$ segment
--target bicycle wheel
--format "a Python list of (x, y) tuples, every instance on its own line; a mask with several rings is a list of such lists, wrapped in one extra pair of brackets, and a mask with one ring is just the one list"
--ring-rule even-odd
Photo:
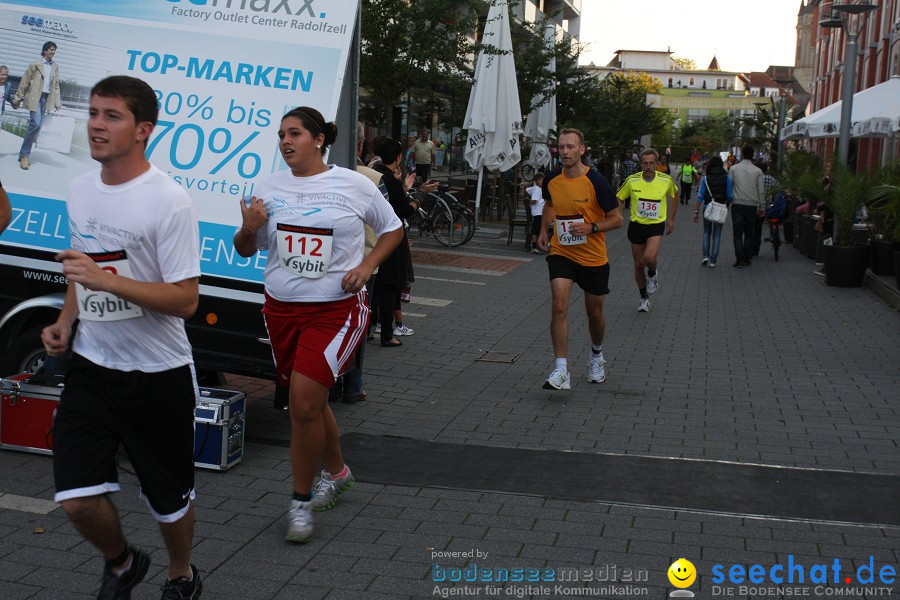
[(471, 240), (474, 235), (475, 229), (475, 224), (474, 215), (464, 207), (458, 205), (456, 206), (451, 206), (450, 210), (453, 217), (453, 230), (450, 239), (450, 243), (451, 247), (461, 246)]
[(432, 211), (431, 226), (435, 239), (440, 243), (448, 247), (452, 247), (452, 238), (454, 230), (454, 219), (452, 211), (444, 200), (438, 199)]
[(532, 182), (534, 178), (536, 172), (535, 167), (529, 164), (524, 164), (521, 168), (520, 174), (523, 180), (528, 182)]
[(773, 245), (774, 260), (777, 262), (779, 259), (779, 251), (781, 243), (779, 230), (779, 226), (778, 222), (772, 222), (771, 225), (770, 238)]

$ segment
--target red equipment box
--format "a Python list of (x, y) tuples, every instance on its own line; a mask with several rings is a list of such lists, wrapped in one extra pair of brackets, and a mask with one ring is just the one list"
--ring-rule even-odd
[(27, 373), (11, 376), (0, 380), (0, 447), (16, 450), (47, 454), (52, 454), (52, 425), (62, 389), (62, 377), (39, 378)]

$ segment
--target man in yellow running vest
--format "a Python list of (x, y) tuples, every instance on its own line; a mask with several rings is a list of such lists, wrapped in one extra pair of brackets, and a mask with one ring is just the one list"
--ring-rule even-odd
[(681, 188), (680, 203), (686, 205), (689, 203), (693, 184), (700, 179), (699, 172), (690, 162), (686, 162), (682, 167), (680, 171)]

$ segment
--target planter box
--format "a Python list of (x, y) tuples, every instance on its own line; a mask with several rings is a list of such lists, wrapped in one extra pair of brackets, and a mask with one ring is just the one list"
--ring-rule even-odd
[(824, 259), (827, 285), (838, 287), (861, 287), (869, 260), (869, 250), (867, 246), (858, 245), (856, 246), (824, 246)]

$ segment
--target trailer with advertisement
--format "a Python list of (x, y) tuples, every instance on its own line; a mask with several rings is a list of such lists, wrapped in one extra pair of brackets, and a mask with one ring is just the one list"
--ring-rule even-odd
[[(74, 176), (97, 168), (88, 151), (86, 125), (90, 88), (108, 75), (131, 75), (147, 81), (156, 91), (160, 107), (159, 121), (146, 149), (150, 160), (187, 190), (199, 215), (201, 276), (199, 309), (186, 323), (198, 369), (274, 377), (274, 367), (261, 312), (265, 252), (244, 259), (234, 251), (231, 239), (241, 220), (239, 202), (253, 194), (257, 180), (286, 167), (278, 151), (277, 128), (282, 114), (299, 105), (313, 106), (336, 123), (343, 137), (328, 161), (350, 167), (355, 131), (355, 104), (359, 0), (119, 0), (110, 3), (81, 0), (27, 0), (0, 4), (0, 25), (5, 33), (0, 45), (0, 64), (8, 66), (10, 86), (0, 116), (0, 175), (13, 207), (12, 221), (0, 237), (0, 365), (4, 374), (36, 370), (45, 358), (39, 337), (43, 327), (57, 319), (67, 283), (54, 254), (69, 247), (70, 228), (64, 203), (67, 186)], [(48, 40), (57, 46), (52, 60), (59, 72), (61, 107), (46, 114), (25, 170), (19, 159), (26, 131), (35, 117), (22, 102), (16, 109), (10, 101), (28, 65), (42, 58), (41, 49)], [(78, 233), (103, 240), (106, 233), (100, 225)]]

